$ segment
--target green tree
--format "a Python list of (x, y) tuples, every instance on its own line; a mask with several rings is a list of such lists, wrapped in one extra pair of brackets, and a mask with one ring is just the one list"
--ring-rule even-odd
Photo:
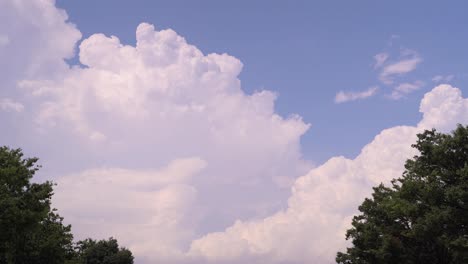
[(92, 239), (88, 239), (81, 241), (77, 242), (76, 250), (77, 254), (75, 261), (70, 263), (97, 264), (133, 264), (134, 258), (132, 254), (128, 249), (119, 247), (117, 240), (113, 238), (109, 238), (108, 240), (103, 240), (97, 241)]
[(346, 238), (352, 240), (352, 247), (348, 248), (346, 253), (339, 252), (336, 259), (337, 263), (348, 264), (388, 264), (392, 263), (411, 264), (415, 263), (458, 264), (468, 263), (468, 128), (460, 125), (450, 134), (444, 134), (431, 130), (418, 135), (418, 141), (413, 146), (421, 153), (405, 163), (405, 171), (401, 178), (393, 180), (390, 188), (383, 185), (375, 187), (371, 198), (366, 199), (359, 208), (361, 214), (353, 218), (352, 228), (347, 231)]
[(34, 183), (30, 181), (41, 166), (36, 165), (38, 158), (24, 158), (21, 149), (11, 149), (7, 147), (0, 147), (0, 264), (133, 264), (133, 254), (127, 249), (119, 247), (116, 239), (102, 240), (97, 242), (91, 239), (80, 241), (74, 244), (70, 225), (63, 225), (63, 218), (56, 213), (56, 209), (51, 208), (51, 200), (53, 193), (53, 183), (47, 181), (43, 183)]
[(70, 231), (70, 226), (63, 226), (61, 217), (51, 208), (51, 201), (53, 186), (52, 182), (38, 183), (32, 183), (31, 179), (39, 168), (37, 164), (38, 158), (24, 158), (21, 149), (10, 149), (6, 147), (0, 147), (0, 263), (13, 263), (17, 264), (28, 263), (62, 263), (72, 254), (72, 241), (73, 237)]

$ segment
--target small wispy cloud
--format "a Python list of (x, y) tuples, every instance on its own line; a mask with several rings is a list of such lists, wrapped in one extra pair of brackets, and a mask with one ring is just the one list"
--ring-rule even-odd
[(389, 54), (385, 52), (381, 52), (383, 53), (376, 54), (374, 57), (375, 61), (374, 65), (374, 69), (377, 69), (383, 66), (383, 65), (387, 60), (389, 58)]
[(9, 111), (22, 112), (24, 109), (24, 105), (9, 98), (0, 98), (0, 109), (5, 111)]
[(394, 34), (392, 34), (389, 39), (387, 43), (388, 46), (391, 47), (395, 45), (395, 41), (396, 42), (400, 39), (400, 35)]
[(334, 102), (338, 104), (351, 101), (359, 100), (371, 97), (371, 96), (375, 95), (378, 90), (378, 87), (372, 87), (364, 91), (357, 92), (353, 92), (355, 91), (349, 92), (341, 91), (337, 93), (335, 97)]
[(437, 75), (432, 78), (432, 81), (438, 83), (445, 82), (449, 82), (453, 80), (455, 76), (456, 75), (450, 74), (452, 75)]
[(379, 76), (379, 80), (385, 84), (389, 85), (394, 82), (393, 78), (398, 75), (402, 75), (406, 74), (415, 70), (418, 64), (422, 62), (422, 58), (415, 52), (411, 52), (407, 50), (408, 51), (402, 52), (403, 59), (393, 63), (385, 66), (382, 70)]
[[(400, 48), (396, 54), (393, 54), (389, 48), (373, 56), (374, 62), (372, 66), (377, 72), (377, 77), (381, 84), (387, 88), (393, 87), (390, 93), (385, 96), (389, 98), (397, 100), (412, 92), (421, 88), (425, 84), (421, 81), (409, 82), (403, 79), (402, 78), (416, 69), (423, 60), (417, 51), (406, 48)], [(335, 96), (334, 101), (336, 104), (368, 98), (376, 94), (378, 89), (377, 85), (363, 91), (339, 91)], [(431, 79), (435, 82), (448, 81), (453, 79), (453, 75), (444, 76), (438, 75)], [(398, 35), (392, 35), (389, 41), (388, 47), (393, 46), (394, 42), (400, 38)]]
[(404, 83), (400, 84), (394, 88), (392, 92), (389, 96), (391, 99), (398, 100), (402, 98), (406, 95), (415, 91), (419, 89), (423, 86), (424, 86), (424, 82), (418, 80), (412, 83)]

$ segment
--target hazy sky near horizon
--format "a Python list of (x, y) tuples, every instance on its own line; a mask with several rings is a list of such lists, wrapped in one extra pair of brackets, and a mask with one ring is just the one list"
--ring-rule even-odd
[(432, 127), (448, 133), (457, 123), (468, 124), (467, 18), (464, 12), (468, 6), (464, 1), (397, 1), (387, 2), (289, 1), (130, 1), (0, 0), (0, 122), (2, 126), (0, 144), (23, 148), (28, 155), (39, 156), (43, 165), (39, 180), (51, 179), (57, 182), (54, 204), (78, 238), (113, 236), (135, 253), (138, 263), (333, 263), (335, 252), (346, 247), (344, 233), (362, 200), (370, 194), (371, 187), (401, 175), (404, 161), (416, 154), (410, 147), (417, 133)]

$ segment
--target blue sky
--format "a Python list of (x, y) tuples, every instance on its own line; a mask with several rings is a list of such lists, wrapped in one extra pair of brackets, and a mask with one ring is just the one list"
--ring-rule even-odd
[(407, 1), (321, 1), (176, 1), (0, 0), (0, 60), (0, 94), (0, 145), (22, 148), (28, 156), (38, 156), (42, 166), (35, 180), (53, 180), (56, 184), (53, 205), (72, 227), (76, 239), (116, 237), (121, 245), (130, 248), (136, 257), (136, 263), (201, 264), (270, 263), (274, 264), (333, 263), (336, 252), (346, 247), (345, 232), (363, 199), (371, 194), (372, 187), (403, 175), (405, 161), (418, 153), (409, 146), (415, 142), (417, 133), (433, 128), (448, 133), (459, 123), (468, 124), (467, 19), (465, 2)]
[[(275, 106), (278, 112), (286, 116), (293, 113), (300, 114), (312, 127), (302, 138), (304, 156), (318, 164), (335, 155), (356, 156), (363, 145), (371, 140), (380, 130), (399, 124), (415, 124), (419, 119), (418, 104), (423, 94), (435, 85), (431, 80), (435, 75), (456, 75), (451, 82), (457, 86), (465, 86), (468, 76), (466, 69), (468, 34), (466, 27), (468, 20), (465, 11), (468, 7), (466, 1), (452, 1), (445, 3), (438, 1), (391, 1), (386, 2), (362, 1), (358, 3), (347, 1), (238, 1), (233, 2), (207, 1), (86, 1), (58, 1), (57, 5), (66, 9), (72, 22), (77, 24), (85, 37), (98, 32), (118, 36), (123, 43), (135, 44), (134, 28), (141, 22), (153, 23), (159, 29), (172, 28), (205, 53), (227, 53), (240, 59), (244, 65), (240, 78), (247, 94), (257, 90), (268, 89), (278, 93), (279, 97)], [(389, 100), (384, 96), (393, 88), (381, 85), (372, 66), (374, 62), (373, 56), (387, 50), (396, 57), (402, 47), (417, 51), (424, 60), (417, 69), (406, 76), (407, 80), (422, 80), (427, 84), (419, 90), (400, 100)], [(376, 85), (380, 86), (379, 94), (367, 100), (336, 105), (332, 99), (339, 90), (360, 91)]]

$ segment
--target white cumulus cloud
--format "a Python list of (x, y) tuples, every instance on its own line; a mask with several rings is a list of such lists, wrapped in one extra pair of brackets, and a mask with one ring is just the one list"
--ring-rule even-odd
[(193, 242), (190, 251), (192, 255), (201, 256), (214, 263), (222, 263), (246, 258), (250, 255), (254, 263), (334, 263), (334, 256), (339, 249), (344, 250), (347, 244), (344, 239), (345, 230), (350, 226), (351, 218), (356, 212), (357, 207), (371, 191), (371, 187), (382, 182), (388, 184), (391, 179), (402, 176), (404, 161), (417, 153), (409, 146), (416, 141), (416, 133), (428, 129), (435, 128), (445, 132), (455, 128), (456, 124), (468, 122), (468, 99), (463, 98), (459, 89), (446, 85), (435, 88), (423, 98), (420, 109), (424, 116), (417, 126), (399, 126), (384, 130), (362, 149), (361, 153), (354, 159), (335, 157), (296, 180), (292, 190), (292, 195), (288, 201), (288, 208), (278, 212), (264, 219), (247, 221), (239, 221), (222, 232), (208, 234)]

